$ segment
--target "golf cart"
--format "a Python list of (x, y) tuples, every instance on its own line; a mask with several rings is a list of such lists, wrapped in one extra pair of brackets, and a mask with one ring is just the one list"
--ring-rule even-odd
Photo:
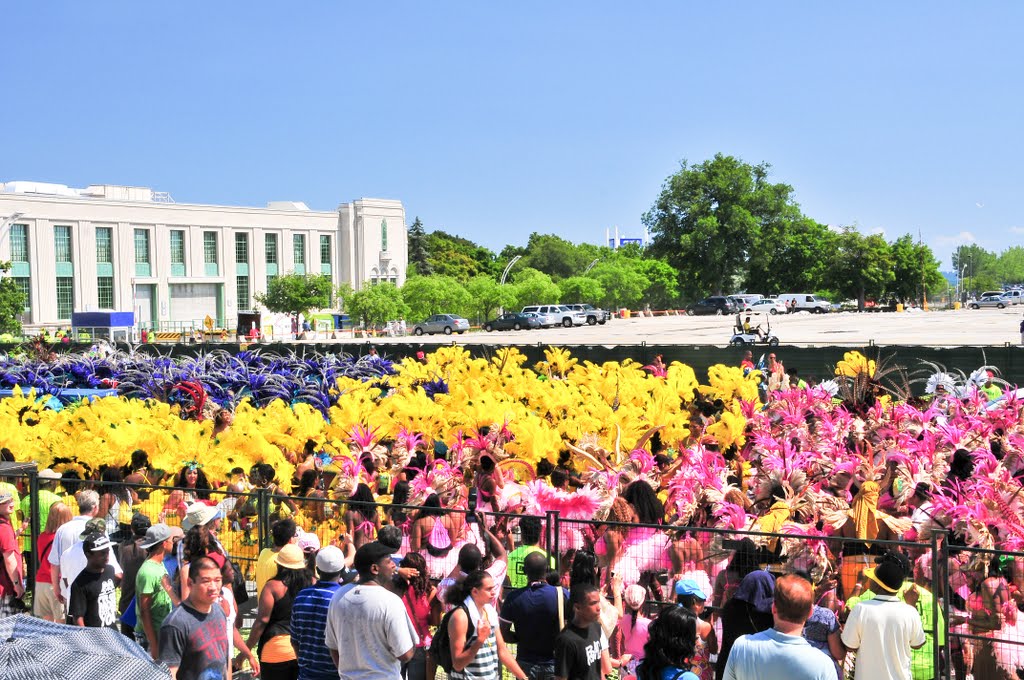
[(779, 345), (779, 339), (771, 330), (770, 322), (769, 320), (767, 330), (762, 331), (760, 324), (752, 328), (747, 332), (741, 326), (737, 326), (734, 330), (735, 331), (729, 343), (732, 346), (738, 346), (762, 344), (774, 347)]

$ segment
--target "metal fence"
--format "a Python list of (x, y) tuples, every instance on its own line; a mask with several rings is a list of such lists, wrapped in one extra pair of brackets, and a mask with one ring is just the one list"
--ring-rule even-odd
[[(704, 616), (715, 622), (723, 638), (728, 636), (727, 606), (744, 573), (763, 568), (775, 573), (805, 572), (816, 586), (816, 602), (844, 622), (853, 603), (881, 591), (861, 574), (884, 549), (902, 552), (914, 568), (900, 595), (913, 588), (927, 643), (912, 654), (913, 679), (1018, 678), (1024, 670), (1024, 554), (949, 545), (947, 534), (934, 533), (927, 542), (874, 541), (868, 550), (863, 541), (820, 535), (813, 531), (776, 533), (562, 518), (553, 512), (541, 518), (539, 547), (552, 554), (563, 577), (577, 551), (594, 551), (601, 565), (600, 582), (607, 585), (613, 574), (646, 588), (649, 612), (663, 603), (676, 601), (675, 583), (689, 578), (709, 596)], [(520, 527), (522, 515), (482, 511), (478, 520), (464, 509), (382, 504), (353, 505), (344, 500), (282, 495), (262, 487), (242, 493), (129, 484), (135, 495), (129, 511), (112, 511), (108, 518), (118, 522), (107, 531), (127, 537), (131, 513), (142, 512), (152, 520), (180, 526), (190, 501), (200, 499), (216, 502), (225, 514), (218, 538), (249, 581), (250, 594), (255, 596), (254, 568), (260, 549), (270, 547), (272, 523), (288, 516), (319, 537), (321, 545), (336, 544), (345, 533), (359, 542), (374, 539), (378, 526), (393, 524), (403, 528), (403, 551), (416, 550), (426, 553), (431, 524), (441, 521), (458, 533), (450, 545), (430, 551), (429, 574), (437, 582), (455, 569), (462, 544), (475, 543), (487, 552), (483, 527), (493, 533), (507, 555), (523, 545)], [(0, 468), (0, 484), (17, 490), (25, 519), (40, 516), (40, 499), (52, 500), (45, 489), (42, 495), (34, 466), (6, 464)], [(23, 542), (30, 596), (33, 590), (41, 525), (30, 521), (25, 527)], [(76, 512), (73, 481), (58, 496)], [(841, 665), (849, 672), (855, 662), (850, 654)], [(109, 489), (98, 483), (84, 481), (102, 494)], [(358, 510), (364, 519), (349, 513)]]

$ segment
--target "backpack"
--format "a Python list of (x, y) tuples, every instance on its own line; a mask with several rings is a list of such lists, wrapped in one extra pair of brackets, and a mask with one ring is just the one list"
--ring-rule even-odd
[(439, 667), (449, 674), (453, 671), (453, 661), (451, 653), (450, 635), (448, 629), (450, 621), (454, 612), (460, 609), (466, 612), (468, 625), (467, 632), (467, 642), (474, 637), (475, 628), (469, 615), (468, 610), (464, 604), (460, 604), (443, 616), (436, 633), (432, 640), (428, 651)]

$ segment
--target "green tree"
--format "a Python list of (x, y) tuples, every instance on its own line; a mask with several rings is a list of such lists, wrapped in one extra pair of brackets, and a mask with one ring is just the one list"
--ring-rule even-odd
[(0, 333), (21, 335), (22, 327), (19, 317), (24, 311), (27, 299), (23, 292), (19, 289), (14, 280), (8, 275), (12, 267), (11, 262), (0, 262)]
[(637, 271), (631, 261), (616, 259), (601, 261), (591, 270), (590, 275), (601, 284), (605, 294), (599, 299), (600, 306), (610, 309), (615, 309), (619, 307), (635, 308), (642, 302), (644, 294), (650, 283), (646, 276)]
[(501, 286), (492, 276), (479, 275), (469, 280), (466, 286), (470, 302), (464, 311), (469, 318), (474, 318), (479, 321), (485, 321), (491, 318), (499, 308), (513, 308), (517, 302), (514, 287), (510, 285)]
[(793, 188), (785, 184), (774, 184), (768, 181), (770, 166), (766, 163), (750, 165), (735, 157), (716, 154), (714, 158), (692, 167), (683, 161), (680, 171), (666, 179), (659, 196), (652, 207), (642, 218), (653, 237), (650, 248), (652, 254), (664, 260), (680, 273), (680, 290), (684, 295), (695, 297), (711, 292), (720, 294), (746, 273), (748, 257), (759, 240), (763, 228), (783, 228), (801, 215), (792, 198)]
[(764, 294), (794, 292), (810, 292), (820, 290), (823, 286), (837, 236), (826, 226), (804, 216), (792, 216), (790, 220), (774, 222), (762, 229), (749, 261), (748, 270), (744, 284), (745, 290)]
[(365, 286), (353, 294), (348, 302), (349, 313), (353, 319), (357, 320), (365, 327), (380, 327), (391, 321), (407, 317), (410, 310), (404, 301), (398, 288), (393, 283), (382, 283), (374, 286)]
[(329, 276), (322, 274), (303, 274), (290, 273), (269, 281), (266, 293), (257, 293), (253, 299), (271, 312), (289, 314), (297, 318), (308, 315), (310, 310), (328, 308), (331, 303), (332, 284)]
[(561, 298), (567, 303), (573, 304), (578, 303), (589, 303), (598, 305), (605, 296), (605, 289), (596, 278), (589, 276), (574, 276), (561, 280), (558, 284), (561, 291)]
[(952, 263), (955, 271), (961, 274), (962, 290), (971, 295), (977, 295), (984, 291), (998, 288), (1000, 281), (997, 271), (997, 255), (975, 244), (965, 244), (957, 247), (952, 256)]
[(928, 246), (918, 242), (908, 233), (893, 241), (890, 248), (892, 257), (894, 278), (888, 287), (888, 292), (894, 295), (901, 302), (922, 301), (922, 293), (928, 293), (940, 290), (945, 292), (949, 285), (939, 269), (939, 263)]
[(551, 304), (558, 303), (561, 297), (561, 292), (559, 286), (555, 284), (549, 275), (531, 268), (526, 268), (518, 271), (514, 278), (513, 293), (514, 307), (520, 310), (523, 306), (537, 304)]
[(346, 305), (351, 298), (355, 291), (349, 282), (342, 282), (335, 290), (335, 295), (337, 302), (338, 309), (341, 311), (347, 311)]
[(449, 276), (435, 275), (431, 276), (419, 276), (408, 279), (401, 290), (402, 298), (407, 306), (411, 319), (417, 322), (431, 315), (441, 313), (459, 313), (468, 305), (470, 298), (466, 288), (454, 278)]
[(526, 249), (526, 254), (517, 266), (535, 269), (549, 275), (555, 281), (581, 274), (589, 263), (586, 250), (554, 234), (540, 234), (536, 232), (530, 235)]
[(845, 298), (855, 298), (858, 303), (858, 310), (863, 311), (867, 297), (881, 297), (894, 280), (892, 251), (889, 245), (880, 234), (863, 235), (854, 227), (844, 227), (836, 239), (836, 247), (830, 261), (829, 273), (826, 282), (835, 291)]
[(679, 274), (676, 269), (664, 261), (648, 257), (635, 261), (636, 271), (647, 279), (648, 284), (642, 295), (642, 301), (648, 304), (654, 309), (670, 309), (676, 307), (678, 302), (678, 286)]
[(417, 216), (408, 231), (407, 241), (408, 253), (409, 272), (424, 277), (433, 273), (430, 263), (425, 230), (420, 218)]
[(495, 274), (495, 270), (499, 267), (493, 252), (467, 239), (451, 235), (441, 231), (434, 231), (427, 235), (428, 260), (431, 271), (435, 274), (450, 276), (464, 283), (477, 274)]
[(1018, 246), (1013, 246), (1000, 253), (995, 264), (995, 271), (1000, 281), (1004, 284), (1017, 284), (1024, 283), (1024, 247)]

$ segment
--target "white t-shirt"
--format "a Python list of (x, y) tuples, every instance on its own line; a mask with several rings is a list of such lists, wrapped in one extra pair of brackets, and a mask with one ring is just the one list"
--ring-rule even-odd
[(75, 542), (80, 540), (79, 537), (85, 529), (86, 524), (91, 517), (85, 516), (77, 516), (72, 519), (57, 529), (48, 558), (49, 563), (53, 566), (60, 566), (63, 553), (67, 551)]
[[(61, 581), (60, 585), (62, 596), (67, 600), (70, 596), (70, 586), (87, 565), (87, 558), (84, 552), (84, 541), (78, 540), (60, 557)], [(114, 568), (115, 575), (119, 578), (123, 575), (123, 571), (117, 560), (112, 545), (109, 550), (110, 557), (108, 564)]]
[(843, 643), (851, 649), (858, 649), (855, 671), (855, 680), (912, 680), (911, 665), (911, 648), (923, 645), (926, 641), (920, 616), (915, 608), (903, 602), (893, 595), (876, 595), (873, 599), (860, 602), (853, 607), (841, 636)]
[(329, 607), (325, 632), (325, 642), (329, 649), (339, 651), (339, 675), (342, 680), (393, 680), (401, 675), (401, 665), (397, 657), (413, 649), (419, 639), (401, 598), (378, 585), (350, 585), (340, 589), (334, 596)]

